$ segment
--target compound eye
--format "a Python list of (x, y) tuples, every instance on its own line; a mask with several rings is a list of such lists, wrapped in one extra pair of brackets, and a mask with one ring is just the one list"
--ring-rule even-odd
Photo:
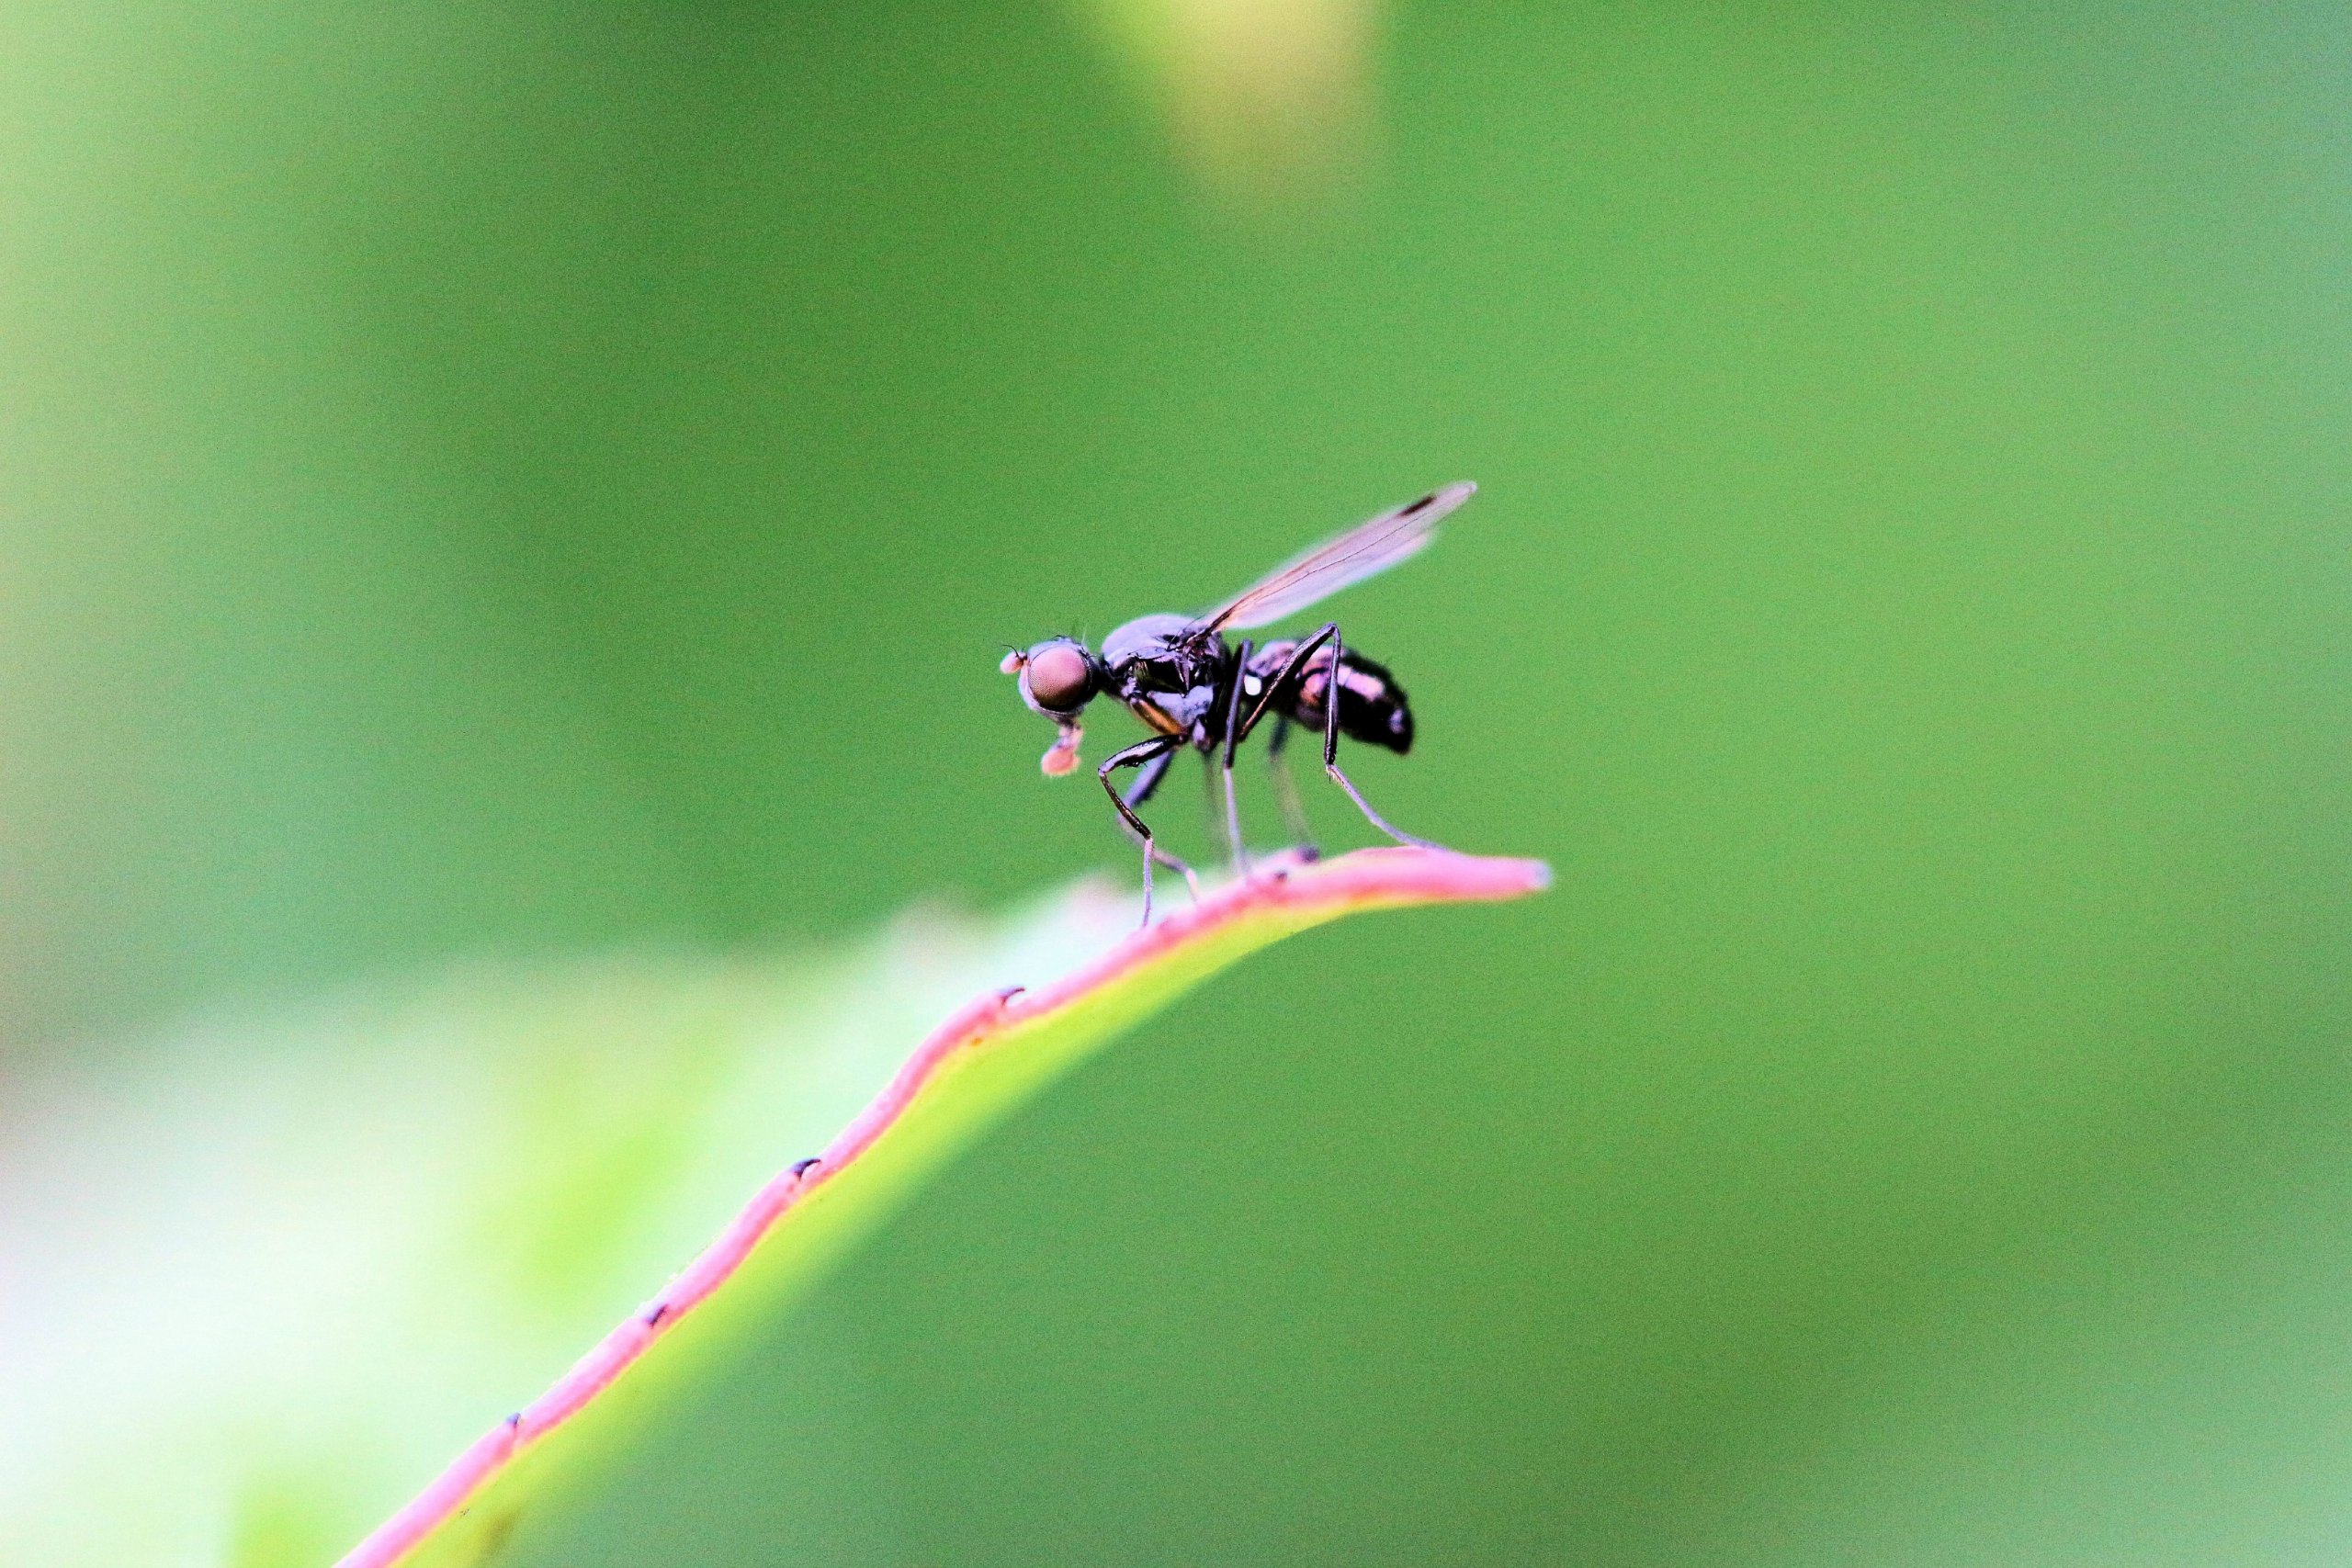
[(1068, 713), (1081, 708), (1093, 694), (1094, 674), (1091, 661), (1078, 645), (1066, 639), (1039, 644), (1029, 651), (1020, 674), (1025, 694), (1035, 706), (1050, 712)]

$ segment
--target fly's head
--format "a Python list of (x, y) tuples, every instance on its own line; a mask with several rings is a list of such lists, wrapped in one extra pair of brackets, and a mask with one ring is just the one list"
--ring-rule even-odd
[(1022, 698), (1031, 709), (1057, 723), (1057, 738), (1041, 759), (1041, 770), (1048, 776), (1063, 776), (1077, 767), (1082, 731), (1080, 717), (1087, 704), (1106, 685), (1106, 671), (1085, 645), (1070, 637), (1055, 637), (1036, 644), (1026, 650), (1010, 650), (999, 667), (1005, 673), (1016, 675)]

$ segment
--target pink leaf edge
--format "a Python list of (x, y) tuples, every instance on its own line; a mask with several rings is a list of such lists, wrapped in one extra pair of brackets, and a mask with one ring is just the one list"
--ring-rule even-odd
[(1273, 863), (1206, 895), (1199, 903), (1137, 931), (1099, 958), (1041, 988), (990, 991), (963, 1007), (927, 1036), (872, 1103), (817, 1157), (798, 1161), (767, 1181), (713, 1242), (648, 1303), (609, 1333), (541, 1396), (464, 1449), (425, 1488), (340, 1560), (337, 1568), (390, 1568), (450, 1518), (526, 1449), (571, 1417), (735, 1273), (800, 1198), (837, 1175), (888, 1130), (948, 1058), (994, 1033), (1057, 1010), (1191, 943), (1261, 912), (1513, 899), (1548, 887), (1550, 867), (1537, 860), (1468, 855), (1441, 849), (1399, 846), (1365, 849), (1321, 862)]

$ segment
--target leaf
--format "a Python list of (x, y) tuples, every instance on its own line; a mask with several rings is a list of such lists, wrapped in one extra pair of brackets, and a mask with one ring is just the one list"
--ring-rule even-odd
[(164, 1562), (315, 1568), (347, 1550), (502, 1407), (544, 1387), (633, 1302), (695, 1251), (784, 1157), (821, 1146), (884, 1083), (914, 1040), (978, 989), (1081, 964), (1127, 931), (1133, 902), (1086, 884), (987, 920), (919, 908), (876, 937), (808, 954), (630, 953), (537, 963), (481, 961), (439, 976), (379, 980), (298, 1003), (226, 1008), (152, 1040), (86, 1044), (13, 1069), (0, 1099), (0, 1562), (76, 1568)]
[(1029, 992), (986, 993), (927, 1037), (876, 1100), (812, 1161), (797, 1162), (765, 1184), (716, 1241), (535, 1402), (483, 1435), (423, 1492), (344, 1559), (345, 1568), (476, 1563), (500, 1550), (527, 1513), (593, 1483), (602, 1461), (627, 1445), (650, 1412), (719, 1372), (752, 1328), (786, 1306), (836, 1258), (980, 1131), (1125, 1029), (1250, 951), (1346, 914), (1425, 902), (1513, 898), (1544, 886), (1549, 874), (1539, 862), (1476, 858), (1417, 849), (1378, 849), (1312, 864), (1274, 867), (1133, 936), (1063, 979)]

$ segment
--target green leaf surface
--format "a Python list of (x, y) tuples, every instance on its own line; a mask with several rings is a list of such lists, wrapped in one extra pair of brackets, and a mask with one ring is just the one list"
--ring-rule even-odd
[[(1365, 851), (1234, 886), (1136, 931), (1134, 900), (1090, 881), (991, 920), (920, 907), (873, 941), (806, 954), (623, 954), (538, 964), (478, 964), (435, 979), (386, 980), (310, 1001), (221, 1010), (95, 1068), (20, 1075), (0, 1113), (0, 1561), (57, 1568), (164, 1562), (306, 1568), (337, 1560), (477, 1562), (561, 1486), (593, 1483), (597, 1460), (630, 1444), (643, 1416), (724, 1369), (745, 1327), (767, 1320), (970, 1136), (1119, 1031), (1258, 946), (1359, 908), (1516, 894), (1542, 882), (1537, 863)], [(499, 1461), (402, 1507), (487, 1426)], [(789, 1221), (752, 1249), (741, 1213), (749, 1194), (790, 1197)], [(653, 1331), (641, 1319), (697, 1276), (715, 1293)], [(821, 1148), (827, 1180), (777, 1186), (777, 1170)], [(600, 1344), (605, 1374), (659, 1346), (614, 1388), (573, 1365)], [(410, 1552), (452, 1501), (474, 1506)], [(522, 1442), (496, 1416), (532, 1412)]]
[[(1347, 912), (1430, 899), (1510, 896), (1541, 881), (1534, 863), (1376, 850), (1235, 886), (1138, 933), (1132, 901), (1090, 882), (995, 920), (915, 910), (877, 940), (832, 954), (628, 954), (550, 964), (482, 964), (428, 982), (386, 982), (304, 1004), (223, 1013), (121, 1056), (110, 1069), (22, 1077), (0, 1116), (0, 1257), (12, 1285), (0, 1301), (0, 1561), (61, 1567), (181, 1561), (270, 1568), (327, 1563), (377, 1529), (354, 1562), (394, 1561), (460, 1502), (471, 1505), (410, 1560), (470, 1562), (584, 1485), (654, 1412), (723, 1374), (749, 1328), (772, 1321), (820, 1271), (965, 1141), (1124, 1028), (1253, 949)], [(401, 1507), (485, 1427), (492, 1438), (433, 1494)], [(776, 1174), (820, 1149), (829, 1160), (798, 1183)]]
[(1510, 898), (1540, 889), (1549, 879), (1541, 863), (1385, 848), (1306, 865), (1276, 865), (1131, 937), (1066, 977), (1024, 993), (1019, 987), (984, 994), (933, 1032), (867, 1110), (813, 1159), (797, 1162), (767, 1184), (698, 1259), (589, 1353), (541, 1399), (478, 1439), (434, 1483), (345, 1558), (346, 1568), (401, 1562), (470, 1565), (499, 1552), (540, 1516), (593, 1484), (604, 1461), (629, 1445), (650, 1416), (717, 1383), (765, 1325), (929, 1174), (987, 1126), (1127, 1027), (1251, 951), (1341, 915), (1417, 903)]
[(348, 1551), (495, 1416), (532, 1397), (700, 1247), (784, 1160), (822, 1147), (888, 1077), (913, 1042), (976, 991), (1080, 964), (1118, 941), (1133, 923), (1133, 901), (1091, 882), (988, 920), (918, 908), (876, 939), (801, 955), (637, 953), (540, 964), (483, 963), (431, 980), (386, 981), (304, 1003), (225, 1010), (97, 1066), (17, 1076), (0, 1111), (0, 1562), (59, 1568), (164, 1562), (313, 1568)]

